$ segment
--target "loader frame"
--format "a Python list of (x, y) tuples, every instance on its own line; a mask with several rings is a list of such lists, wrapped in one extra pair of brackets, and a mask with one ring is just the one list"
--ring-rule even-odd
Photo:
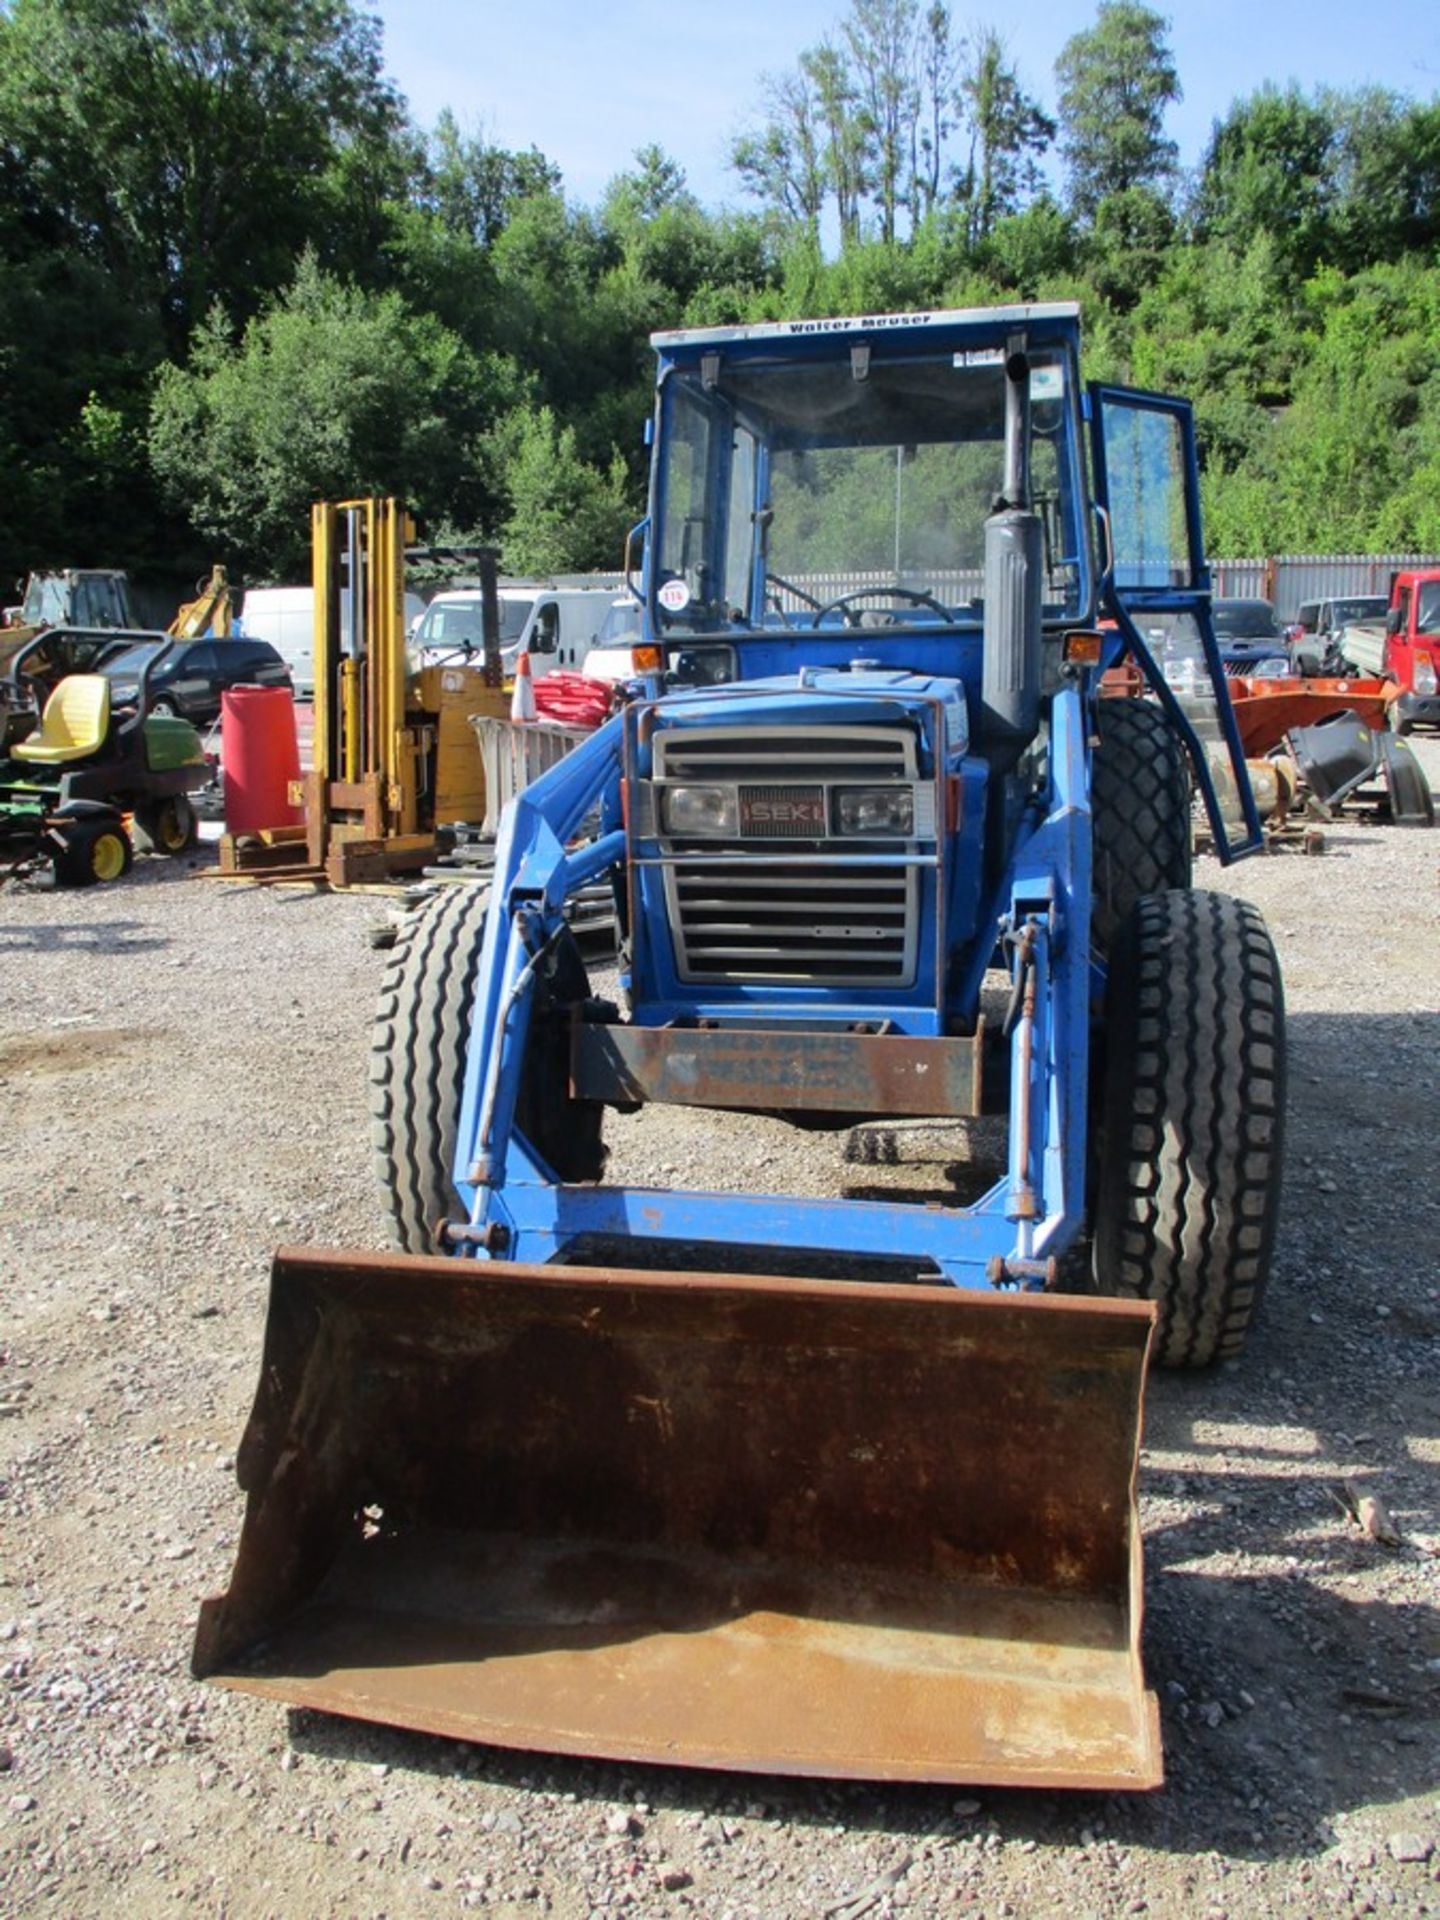
[[(481, 1256), (544, 1263), (588, 1236), (811, 1250), (842, 1244), (860, 1255), (909, 1258), (957, 1285), (1043, 1287), (1083, 1221), (1085, 1113), (1090, 994), (1100, 981), (1090, 961), (1090, 818), (1084, 694), (1078, 684), (1061, 689), (1052, 708), (1052, 772), (1043, 811), (1025, 826), (992, 911), (997, 947), (1007, 951), (1018, 1011), (1010, 1036), (1009, 1108), (1012, 1120), (1008, 1172), (975, 1205), (930, 1211), (909, 1204), (694, 1192), (563, 1183), (515, 1124), (539, 955), (563, 931), (565, 902), (626, 860), (627, 833), (615, 825), (575, 852), (566, 845), (597, 807), (603, 823), (621, 816), (621, 783), (647, 708), (631, 707), (517, 798), (502, 827), (480, 967), (483, 997), (476, 1005), (459, 1127), (455, 1185), (470, 1219), (446, 1230), (446, 1244)], [(827, 1009), (843, 1027), (866, 1011), (836, 996)], [(683, 1031), (668, 1036), (671, 1049), (695, 1048)], [(787, 1065), (804, 1041), (790, 1036)], [(754, 1088), (754, 1105), (766, 1105), (765, 1088)], [(976, 963), (988, 966), (993, 951), (985, 946)]]

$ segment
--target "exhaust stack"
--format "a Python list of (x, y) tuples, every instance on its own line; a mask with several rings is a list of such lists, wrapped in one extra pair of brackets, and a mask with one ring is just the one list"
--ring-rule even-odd
[(1023, 341), (1012, 341), (1006, 360), (1005, 462), (1003, 491), (985, 525), (984, 636), (982, 672), (982, 731), (997, 771), (1009, 771), (1034, 736), (1038, 726), (1042, 655), (1041, 601), (1043, 554), (1041, 518), (1031, 506), (1029, 360)]

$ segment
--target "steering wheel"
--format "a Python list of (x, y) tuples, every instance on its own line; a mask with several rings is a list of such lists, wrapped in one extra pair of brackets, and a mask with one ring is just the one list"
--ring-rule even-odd
[[(766, 586), (792, 594), (806, 606), (817, 610), (821, 609), (821, 603), (809, 593), (783, 577), (772, 572), (767, 572), (764, 577)], [(773, 603), (777, 612), (781, 615), (782, 619), (786, 618), (785, 609), (780, 605), (778, 591), (767, 594), (767, 601)]]
[(58, 661), (42, 665), (37, 672), (22, 674), (21, 668), (37, 653), (44, 661), (46, 644), (55, 630), (47, 626), (19, 645), (3, 672), (4, 696), (13, 711), (41, 711), (49, 694), (64, 675), (55, 671)]
[(838, 610), (843, 612), (846, 626), (857, 626), (860, 622), (852, 618), (849, 610), (854, 602), (880, 595), (903, 599), (932, 609), (948, 622), (952, 617), (949, 609), (944, 606), (931, 594), (897, 585), (893, 586), (880, 585), (854, 590), (818, 607), (811, 625), (818, 628), (825, 615)]

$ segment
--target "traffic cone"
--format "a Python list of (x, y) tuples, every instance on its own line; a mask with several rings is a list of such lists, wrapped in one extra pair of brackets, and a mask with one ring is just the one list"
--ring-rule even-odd
[(528, 651), (522, 651), (517, 660), (512, 697), (511, 718), (513, 722), (534, 722), (537, 716), (531, 668)]

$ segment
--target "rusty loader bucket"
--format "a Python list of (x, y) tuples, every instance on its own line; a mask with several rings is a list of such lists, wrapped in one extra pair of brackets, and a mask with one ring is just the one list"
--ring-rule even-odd
[(193, 1655), (197, 1675), (289, 1703), (511, 1748), (834, 1777), (1102, 1788), (1153, 1787), (1162, 1778), (1156, 1711), (1139, 1663), (1141, 1589), (1135, 1479), (1151, 1308), (1130, 1303), (976, 1293), (942, 1287), (640, 1273), (284, 1250), (276, 1257), (261, 1383), (239, 1460), (248, 1508), (230, 1591), (204, 1604)]

